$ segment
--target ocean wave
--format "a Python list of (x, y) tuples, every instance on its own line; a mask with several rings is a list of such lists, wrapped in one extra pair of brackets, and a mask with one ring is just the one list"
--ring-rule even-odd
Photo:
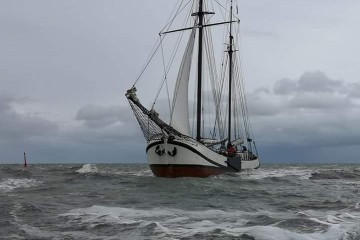
[(92, 173), (98, 173), (98, 169), (97, 169), (96, 165), (92, 164), (84, 164), (81, 168), (75, 171), (75, 172), (83, 174)]
[[(318, 212), (311, 211), (299, 213), (278, 213), (266, 211), (251, 212), (237, 211), (208, 210), (200, 211), (189, 211), (177, 209), (163, 208), (156, 208), (147, 210), (128, 208), (97, 206), (93, 206), (88, 208), (82, 208), (74, 209), (66, 213), (59, 215), (61, 219), (66, 221), (68, 225), (74, 225), (84, 228), (92, 228), (104, 224), (107, 226), (111, 225), (120, 231), (134, 231), (134, 229), (145, 236), (152, 236), (158, 239), (172, 238), (179, 239), (184, 239), (197, 237), (205, 239), (216, 232), (217, 236), (225, 238), (236, 237), (241, 239), (247, 236), (248, 238), (269, 240), (274, 239), (286, 239), (303, 240), (307, 239), (330, 240), (347, 239), (343, 237), (350, 232), (353, 233), (353, 229), (358, 225), (358, 220), (360, 216), (353, 214), (347, 213), (319, 216)], [(257, 221), (256, 225), (250, 223)], [(267, 219), (271, 219), (270, 223)]]
[(310, 179), (310, 178), (314, 172), (314, 170), (309, 169), (305, 169), (297, 167), (289, 167), (291, 168), (277, 169), (266, 169), (246, 170), (238, 174), (244, 179), (257, 180), (268, 178), (282, 178), (290, 176), (294, 176), (299, 178), (300, 179)]
[(124, 170), (120, 170), (103, 166), (98, 166), (94, 164), (85, 164), (79, 169), (75, 170), (76, 173), (95, 176), (104, 177), (110, 177), (125, 176), (129, 176), (144, 177), (153, 176), (153, 175), (150, 169), (141, 169), (134, 171), (135, 170), (128, 171)]
[(14, 189), (23, 188), (28, 188), (37, 186), (41, 184), (41, 182), (35, 179), (22, 178), (18, 179), (14, 178), (8, 178), (1, 182), (0, 183), (0, 192), (10, 192), (14, 190)]
[(332, 209), (336, 210), (337, 209), (339, 210), (344, 209), (348, 207), (348, 203), (340, 200), (336, 200), (332, 201), (331, 200), (319, 201), (312, 201), (310, 200), (305, 203), (299, 204), (299, 207), (303, 208), (314, 209)]
[(150, 169), (146, 169), (148, 170), (131, 171), (114, 171), (113, 173), (117, 175), (130, 176), (145, 177), (154, 176)]
[(360, 179), (360, 173), (355, 171), (352, 169), (328, 169), (330, 170), (325, 170), (319, 171), (312, 173), (310, 179), (315, 180), (319, 180), (338, 179)]
[[(110, 237), (105, 235), (103, 236), (96, 235), (89, 232), (81, 231), (54, 231), (46, 230), (26, 224), (18, 224), (18, 227), (21, 232), (26, 234), (27, 238), (29, 235), (30, 239), (71, 239), (88, 240), (88, 239), (92, 240), (105, 239), (103, 240), (109, 239), (107, 240), (122, 239), (121, 236), (122, 235), (118, 235)], [(23, 237), (22, 237), (18, 239), (28, 239)]]
[(20, 167), (18, 168), (2, 168), (1, 171), (2, 172), (6, 174), (8, 174), (12, 176), (19, 177), (28, 177), (28, 178), (32, 176), (32, 173), (25, 168)]

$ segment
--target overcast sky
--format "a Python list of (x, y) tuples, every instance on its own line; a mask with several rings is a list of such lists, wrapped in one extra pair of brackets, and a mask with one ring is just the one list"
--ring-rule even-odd
[[(121, 1), (117, 0), (31, 0), (0, 0), (0, 163), (17, 163), (22, 161), (22, 154), (26, 150), (30, 162), (52, 163), (71, 162), (146, 162), (145, 141), (123, 94), (133, 83), (176, 1), (162, 0)], [(263, 162), (302, 162), (311, 163), (334, 162), (360, 162), (360, 33), (360, 0), (240, 0), (239, 5), (241, 26), (243, 66), (254, 133)]]

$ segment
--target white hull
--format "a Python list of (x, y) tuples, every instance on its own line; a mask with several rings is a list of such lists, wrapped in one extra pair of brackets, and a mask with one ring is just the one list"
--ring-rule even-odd
[[(258, 158), (249, 159), (249, 153), (237, 153), (237, 160), (234, 158), (229, 158), (210, 149), (202, 144), (190, 139), (175, 139), (171, 141), (165, 139), (164, 141), (156, 140), (149, 142), (147, 149), (147, 154), (150, 167), (156, 176), (167, 177), (180, 177), (184, 176), (205, 177), (220, 174), (226, 172), (237, 172), (243, 169), (253, 169), (258, 168), (260, 164)], [(231, 164), (237, 162), (237, 164)]]

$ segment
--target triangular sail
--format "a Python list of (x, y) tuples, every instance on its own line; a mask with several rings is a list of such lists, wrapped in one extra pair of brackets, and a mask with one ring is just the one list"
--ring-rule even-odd
[(194, 26), (191, 33), (181, 64), (178, 74), (174, 92), (170, 125), (175, 129), (181, 133), (185, 135), (190, 135), (189, 113), (188, 106), (188, 86), (190, 74), (193, 55), (193, 51), (194, 45), (195, 40), (196, 26)]

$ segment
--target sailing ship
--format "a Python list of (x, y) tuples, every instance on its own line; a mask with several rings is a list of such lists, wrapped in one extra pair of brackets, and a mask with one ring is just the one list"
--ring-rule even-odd
[[(238, 51), (238, 44), (235, 38), (234, 30), (239, 28), (240, 21), (236, 14), (233, 0), (226, 0), (226, 7), (217, 2), (222, 9), (221, 13), (227, 17), (221, 21), (212, 23), (210, 17), (216, 13), (207, 8), (212, 6), (205, 0), (190, 1), (189, 21), (181, 29), (171, 29), (171, 25), (186, 5), (178, 5), (175, 15), (160, 33), (160, 37), (154, 51), (150, 56), (150, 60), (145, 65), (135, 83), (125, 94), (136, 118), (147, 141), (146, 151), (150, 168), (156, 177), (205, 177), (230, 172), (238, 172), (245, 169), (257, 169), (260, 165), (258, 154), (252, 132), (246, 101)], [(155, 54), (160, 51), (164, 58), (163, 41), (168, 34), (181, 33), (183, 37), (185, 31), (189, 36), (182, 58), (178, 67), (177, 79), (172, 78), (175, 82), (172, 102), (169, 106), (169, 117), (168, 121), (155, 110), (158, 96), (150, 108), (146, 108), (136, 95), (139, 80)], [(221, 43), (219, 48), (223, 57), (221, 74), (216, 73), (215, 53), (211, 39), (211, 28), (223, 25), (227, 36), (225, 37), (226, 43)], [(204, 99), (207, 94), (207, 99), (212, 98), (213, 106), (213, 112), (206, 113), (207, 107)], [(164, 67), (164, 75), (161, 82), (161, 88), (165, 83), (168, 88), (168, 68)], [(204, 82), (210, 79), (211, 93), (205, 90)], [(191, 101), (195, 102), (193, 118), (189, 107)], [(194, 99), (189, 98), (189, 91), (194, 88)], [(191, 79), (195, 79), (193, 88), (189, 83)], [(190, 125), (191, 119), (194, 127), (191, 132)], [(210, 124), (204, 121), (211, 117)], [(170, 67), (175, 57), (171, 57)], [(197, 63), (193, 64), (193, 59), (197, 59)], [(197, 56), (192, 55), (197, 49)], [(205, 75), (205, 70), (211, 72)], [(175, 45), (177, 50), (180, 45)]]

